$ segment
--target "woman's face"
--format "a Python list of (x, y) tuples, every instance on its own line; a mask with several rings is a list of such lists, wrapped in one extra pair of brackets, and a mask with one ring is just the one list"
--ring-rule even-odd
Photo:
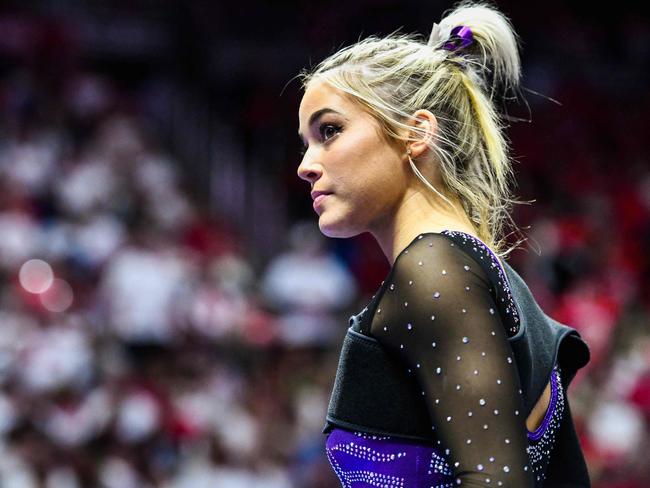
[(311, 192), (322, 191), (330, 194), (315, 203), (321, 232), (330, 237), (351, 237), (367, 231), (373, 232), (388, 224), (406, 188), (407, 176), (404, 163), (406, 156), (405, 148), (400, 151), (396, 144), (391, 144), (381, 135), (379, 123), (357, 104), (352, 102), (343, 92), (322, 81), (315, 81), (306, 89), (299, 108), (299, 133), (305, 145), (305, 153), (297, 171), (298, 176), (311, 183)]

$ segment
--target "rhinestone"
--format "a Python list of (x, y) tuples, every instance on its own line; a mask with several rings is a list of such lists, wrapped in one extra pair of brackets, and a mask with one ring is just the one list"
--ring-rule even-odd
[(509, 473), (509, 468), (507, 465), (503, 467), (503, 471), (507, 473), (508, 471)]
[(378, 307), (377, 313), (380, 314), (381, 313), (381, 309), (379, 308)]
[(412, 329), (412, 325), (413, 324), (409, 323), (408, 322), (407, 327), (410, 331)]
[(461, 356), (457, 356), (456, 358), (459, 362), (461, 360)]
[(456, 385), (456, 390), (459, 390), (461, 387), (461, 385), (459, 384)]
[(499, 379), (497, 379), (496, 382), (497, 384), (501, 384), (503, 382)]
[(434, 347), (436, 347), (436, 342), (432, 342), (432, 347), (436, 348)]
[(498, 415), (499, 412), (498, 409), (495, 409), (494, 412), (495, 415)]
[(489, 456), (489, 461), (492, 462), (496, 461), (495, 460), (495, 458), (491, 456), (490, 458)]
[(481, 464), (478, 464), (477, 466), (477, 470), (482, 471), (484, 468), (485, 467)]
[(418, 263), (419, 266), (422, 266), (423, 264), (422, 260), (421, 262), (420, 260)]
[(483, 427), (484, 430), (487, 430), (488, 428), (488, 424), (484, 424)]
[(485, 399), (481, 398), (479, 401), (480, 406), (481, 405), (485, 405), (486, 403)]
[(508, 357), (507, 360), (508, 363), (512, 363), (512, 358), (510, 357)]
[(404, 302), (404, 306), (407, 307), (408, 306), (408, 302)]
[(495, 313), (493, 308), (491, 308), (489, 309), (490, 313), (490, 314), (494, 314)]
[(400, 344), (400, 348), (403, 349), (404, 345), (403, 347), (403, 344)]
[(472, 417), (471, 416), (474, 414), (470, 411), (468, 411), (468, 416)]
[(510, 440), (506, 438), (505, 441), (506, 444), (509, 444), (510, 442)]
[(464, 268), (467, 272), (470, 268), (468, 265), (465, 265)]
[(391, 284), (390, 286), (390, 290), (394, 290), (394, 284)]
[(436, 369), (436, 373), (439, 374), (441, 374), (442, 369), (440, 368), (442, 367), (437, 367)]
[(466, 309), (463, 308), (462, 311), (462, 313), (466, 313)]
[(469, 341), (468, 337), (464, 336), (462, 339), (463, 344), (464, 343), (468, 343)]
[(447, 274), (446, 270), (443, 269), (442, 272), (443, 275), (446, 275)]
[(433, 296), (434, 298), (438, 298), (440, 297), (440, 293), (438, 291), (434, 293)]
[(420, 368), (420, 363), (417, 363), (416, 366), (418, 368)]
[(434, 320), (435, 318), (435, 317), (433, 314), (431, 317), (431, 320)]
[(471, 444), (471, 439), (467, 439), (466, 443), (469, 444)]
[(478, 370), (474, 370), (473, 373), (474, 375), (478, 375), (479, 374)]
[(409, 285), (412, 285), (413, 283), (413, 281), (411, 280), (409, 280)]
[(468, 287), (467, 285), (465, 288), (466, 291), (469, 291), (470, 289), (469, 285)]
[(452, 418), (451, 416), (447, 416), (446, 420), (449, 422)]

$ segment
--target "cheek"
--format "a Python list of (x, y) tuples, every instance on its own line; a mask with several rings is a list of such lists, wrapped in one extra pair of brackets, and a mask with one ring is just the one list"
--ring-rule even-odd
[(377, 154), (373, 148), (360, 144), (351, 144), (346, 147), (339, 147), (340, 150), (332, 160), (335, 164), (332, 167), (332, 172), (331, 176), (336, 190), (337, 186), (344, 192), (356, 200), (360, 198), (366, 198), (373, 194), (376, 187), (377, 181), (381, 176), (382, 170), (382, 166)]
[(391, 192), (395, 189), (394, 185), (400, 178), (400, 161), (391, 148), (383, 142), (374, 138), (365, 145), (363, 153), (359, 156), (358, 160), (362, 169), (363, 177), (370, 184), (380, 192)]
[(341, 139), (341, 144), (335, 149), (338, 153), (337, 160), (359, 176), (367, 177), (371, 172), (379, 175), (386, 172), (390, 168), (389, 163), (393, 155), (393, 153), (388, 145), (376, 135), (372, 129), (367, 129), (362, 132), (357, 132), (354, 137), (350, 137), (345, 140)]
[(330, 160), (328, 179), (337, 195), (331, 201), (319, 219), (321, 230), (331, 237), (350, 237), (383, 224), (386, 217), (394, 213), (400, 200), (400, 178), (395, 168), (399, 165), (392, 152), (375, 146), (358, 144), (340, 151), (337, 155)]
[(396, 169), (399, 162), (392, 159), (389, 152), (378, 150), (369, 150), (358, 160), (359, 164), (351, 174), (352, 181), (351, 186), (355, 203), (360, 209), (364, 209), (371, 214), (387, 212), (399, 198), (400, 194), (401, 179)]

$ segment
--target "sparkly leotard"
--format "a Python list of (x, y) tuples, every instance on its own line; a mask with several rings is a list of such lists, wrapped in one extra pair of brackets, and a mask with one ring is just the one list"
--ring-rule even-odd
[(463, 485), (469, 486), (542, 487), (564, 406), (564, 393), (558, 363), (554, 366), (551, 376), (551, 401), (541, 424), (533, 433), (526, 429), (522, 392), (514, 359), (508, 340), (519, 332), (519, 317), (502, 266), (487, 245), (473, 236), (462, 232), (445, 230), (440, 233), (421, 233), (398, 256), (386, 279), (367, 307), (357, 317), (361, 332), (373, 336), (385, 347), (400, 357), (409, 373), (416, 375), (432, 424), (432, 440), (429, 445), (413, 440), (335, 428), (328, 434), (326, 445), (327, 456), (343, 487), (439, 488)]

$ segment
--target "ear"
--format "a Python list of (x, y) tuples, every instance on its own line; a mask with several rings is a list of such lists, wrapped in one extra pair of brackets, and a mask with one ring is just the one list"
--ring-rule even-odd
[(420, 109), (413, 113), (412, 119), (408, 123), (410, 126), (417, 127), (419, 130), (411, 130), (409, 136), (413, 140), (407, 143), (407, 149), (410, 149), (412, 158), (416, 158), (426, 153), (435, 140), (437, 135), (438, 127), (437, 119), (433, 113), (426, 109)]

